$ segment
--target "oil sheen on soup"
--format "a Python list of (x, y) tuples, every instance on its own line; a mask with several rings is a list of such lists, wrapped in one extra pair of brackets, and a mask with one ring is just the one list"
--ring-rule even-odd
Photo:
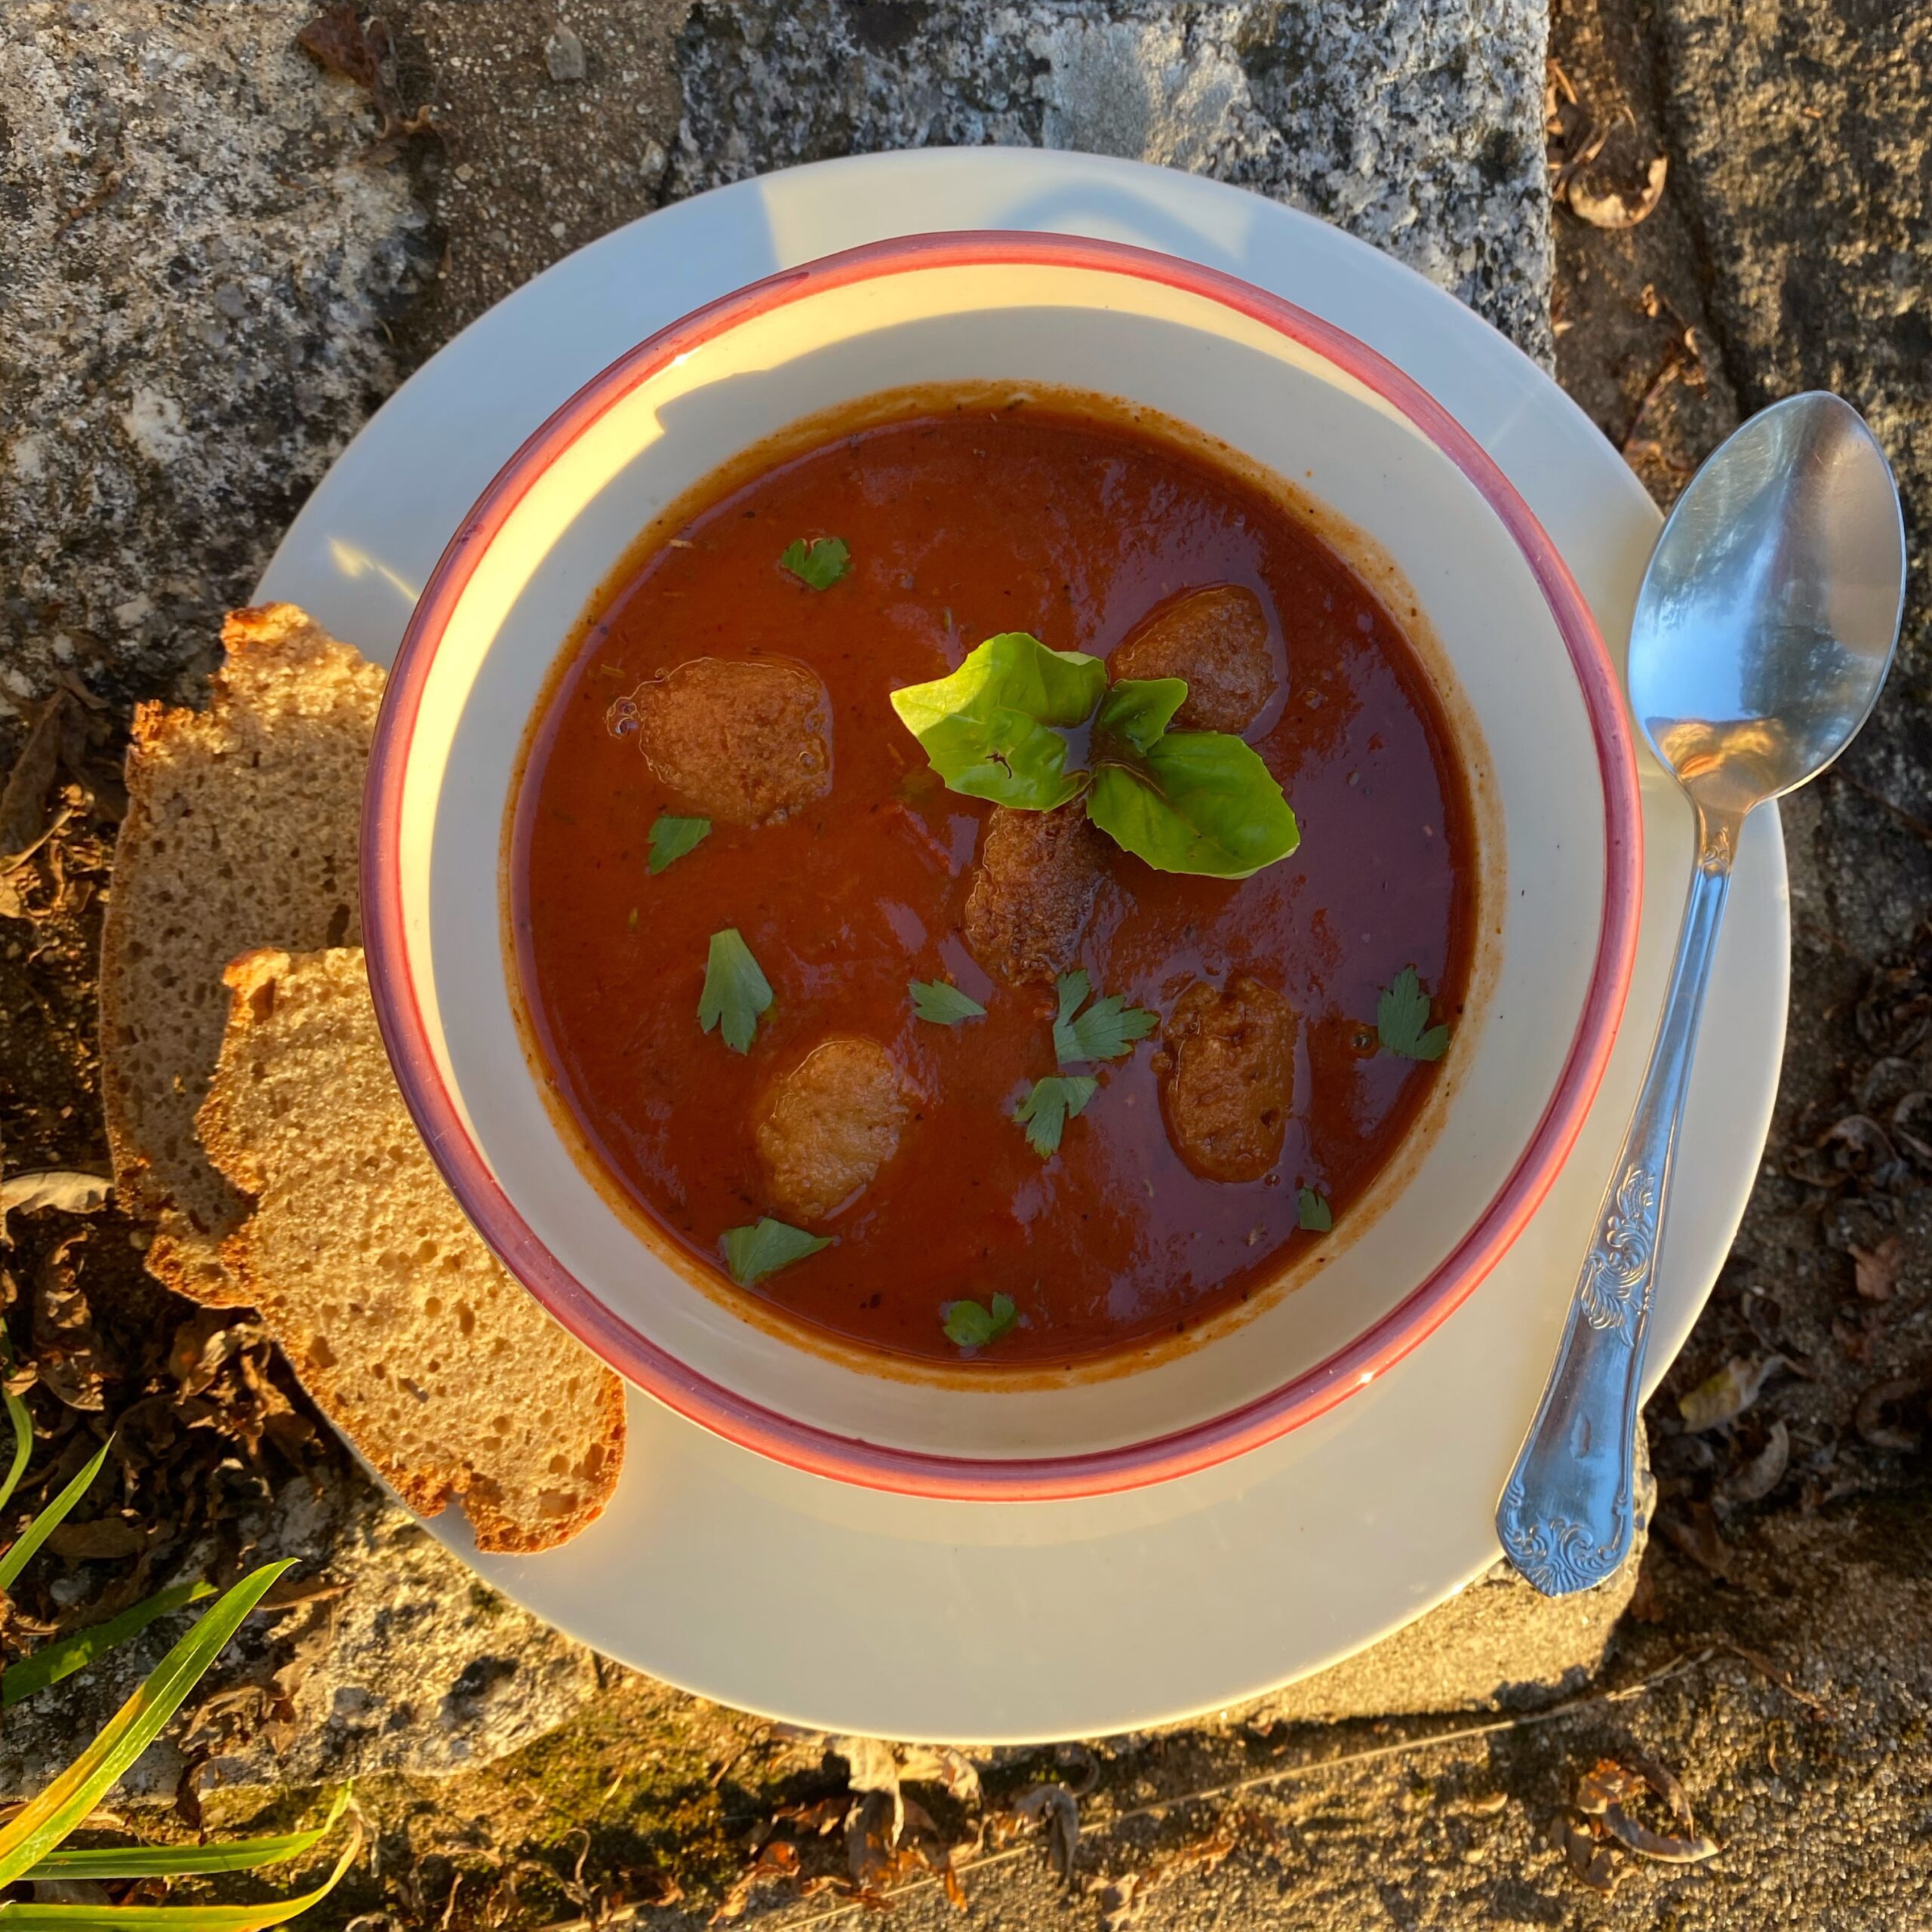
[[(1474, 857), (1468, 795), (1440, 703), (1402, 628), (1281, 493), (1099, 400), (1051, 393), (995, 405), (937, 397), (728, 480), (675, 530), (658, 527), (608, 587), (533, 726), (515, 808), (509, 889), (516, 964), (537, 1054), (591, 1156), (688, 1262), (811, 1327), (903, 1358), (1014, 1366), (1069, 1363), (1182, 1333), (1254, 1294), (1346, 1220), (1415, 1121), (1459, 1018), (1472, 953)], [(1085, 797), (1050, 810), (998, 805), (949, 784), (891, 701), (894, 692), (948, 678), (987, 639), (1015, 636), (1103, 660), (1109, 693), (1186, 680), (1170, 733), (1217, 733), (1248, 748), (1179, 746), (1278, 786), (1299, 822), (1300, 844), (1245, 878), (1158, 869), (1101, 830)], [(1052, 726), (1072, 784), (1106, 762), (1103, 731), (1077, 719)], [(1176, 780), (1149, 810), (1189, 810)], [(990, 755), (995, 780), (1030, 752)]]

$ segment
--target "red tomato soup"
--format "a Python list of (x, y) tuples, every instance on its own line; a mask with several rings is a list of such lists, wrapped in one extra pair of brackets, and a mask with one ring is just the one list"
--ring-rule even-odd
[[(509, 891), (516, 964), (536, 1054), (593, 1159), (694, 1269), (811, 1327), (902, 1358), (1011, 1365), (1069, 1363), (1184, 1331), (1254, 1294), (1350, 1214), (1415, 1121), (1460, 1014), (1472, 955), (1475, 857), (1469, 795), (1440, 703), (1401, 626), (1306, 519), (1257, 479), (1099, 399), (1053, 392), (997, 407), (925, 397), (920, 413), (855, 428), (691, 498), (607, 586), (533, 728), (515, 812)], [(1106, 660), (1112, 677), (1185, 676), (1189, 701), (1169, 730), (1220, 729), (1251, 746), (1300, 820), (1299, 848), (1243, 879), (1157, 870), (1094, 826), (1079, 801), (1053, 813), (1001, 808), (949, 787), (891, 700), (895, 690), (946, 677), (987, 638), (1010, 632)], [(1069, 728), (1065, 770), (1101, 759), (1100, 736)]]

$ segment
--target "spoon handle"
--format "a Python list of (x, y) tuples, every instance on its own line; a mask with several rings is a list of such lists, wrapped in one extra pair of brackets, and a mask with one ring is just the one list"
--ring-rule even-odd
[(1596, 1235), (1583, 1266), (1552, 1374), (1497, 1512), (1497, 1528), (1509, 1559), (1540, 1592), (1557, 1596), (1592, 1586), (1614, 1574), (1630, 1549), (1636, 1512), (1635, 1440), (1652, 1290), (1675, 1143), (1741, 817), (1712, 815), (1698, 808), (1698, 860), (1656, 1040), (1639, 1096), (1596, 1222)]

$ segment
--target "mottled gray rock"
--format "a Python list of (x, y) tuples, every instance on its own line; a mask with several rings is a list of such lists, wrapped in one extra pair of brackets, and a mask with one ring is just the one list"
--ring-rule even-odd
[(374, 153), (366, 97), (345, 81), (325, 78), (293, 42), (308, 8), (261, 0), (189, 9), (161, 0), (11, 0), (0, 26), (0, 681), (14, 697), (38, 690), (58, 666), (151, 687), (211, 641), (221, 608), (242, 599), (289, 516), (395, 376), (382, 323), (412, 293), (428, 263), (425, 217), (399, 165)]
[(1172, 5), (1124, 0), (699, 0), (680, 42), (685, 111), (672, 169), (675, 190), (685, 193), (782, 165), (853, 152), (926, 145), (1040, 144), (1125, 156), (1204, 173), (1313, 211), (1395, 254), (1475, 306), (1533, 353), (1548, 356), (1549, 205), (1541, 130), (1546, 7), (1536, 0), (1256, 0)]
[[(414, 1521), (361, 1478), (318, 1496), (300, 1478), (286, 1484), (257, 1533), (262, 1558), (297, 1557), (296, 1581), (323, 1592), (278, 1616), (253, 1618), (169, 1733), (140, 1759), (120, 1789), (122, 1798), (171, 1798), (190, 1761), (202, 1792), (312, 1785), (386, 1772), (432, 1776), (478, 1769), (551, 1732), (596, 1692), (598, 1666), (592, 1654), (488, 1589)], [(121, 1703), (191, 1620), (182, 1615), (96, 1664), (85, 1675), (10, 1710), (0, 1737), (0, 1794), (38, 1790)]]

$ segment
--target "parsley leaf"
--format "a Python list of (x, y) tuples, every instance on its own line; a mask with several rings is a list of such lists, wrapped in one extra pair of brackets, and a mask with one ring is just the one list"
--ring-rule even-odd
[(949, 1339), (962, 1348), (980, 1348), (1001, 1337), (1016, 1324), (1017, 1308), (1011, 1296), (998, 1293), (992, 1297), (989, 1309), (972, 1300), (958, 1300), (948, 1304), (943, 1311), (944, 1331)]
[(1056, 1075), (1041, 1078), (1015, 1109), (1014, 1118), (1025, 1126), (1029, 1143), (1041, 1158), (1049, 1158), (1058, 1150), (1066, 1120), (1081, 1114), (1097, 1090), (1098, 1081), (1088, 1075)]
[(949, 982), (942, 980), (924, 983), (913, 980), (908, 986), (915, 1018), (949, 1027), (965, 1020), (984, 1017), (987, 1009)]
[(759, 1017), (774, 1002), (773, 990), (737, 928), (728, 928), (712, 935), (699, 1011), (701, 1027), (706, 1034), (718, 1028), (727, 1046), (740, 1054), (748, 1052)]
[(1158, 1026), (1158, 1016), (1147, 1010), (1126, 1006), (1122, 995), (1103, 997), (1074, 1017), (1088, 993), (1090, 983), (1086, 973), (1078, 970), (1061, 977), (1057, 982), (1059, 1011), (1052, 1030), (1057, 1059), (1061, 1066), (1078, 1062), (1119, 1058), (1130, 1052), (1133, 1044)]
[(1051, 810), (1078, 796), (1085, 784), (1084, 774), (1066, 773), (1064, 729), (1082, 724), (1092, 715), (1107, 688), (1103, 662), (1084, 653), (1054, 651), (1026, 632), (1008, 632), (989, 638), (971, 651), (958, 669), (942, 679), (900, 688), (890, 694), (894, 709), (924, 749), (931, 767), (952, 791), (1020, 809)]
[(685, 817), (661, 813), (653, 823), (648, 833), (650, 851), (647, 868), (650, 875), (656, 876), (678, 859), (689, 854), (712, 831), (712, 821), (706, 817)]
[(1332, 1210), (1324, 1197), (1305, 1186), (1298, 1191), (1298, 1226), (1302, 1230), (1323, 1233), (1331, 1230), (1333, 1225)]
[(766, 1216), (752, 1225), (725, 1229), (721, 1239), (729, 1273), (740, 1286), (749, 1287), (768, 1274), (817, 1252), (831, 1244), (828, 1238), (817, 1236)]
[(1432, 1062), (1441, 1059), (1449, 1042), (1450, 1030), (1445, 1023), (1429, 1027), (1431, 997), (1422, 989), (1415, 968), (1406, 967), (1390, 986), (1380, 992), (1376, 1027), (1381, 1051), (1418, 1061)]
[(846, 575), (851, 568), (849, 548), (842, 539), (835, 537), (814, 539), (808, 544), (804, 539), (795, 539), (780, 555), (780, 566), (815, 591), (825, 591)]

